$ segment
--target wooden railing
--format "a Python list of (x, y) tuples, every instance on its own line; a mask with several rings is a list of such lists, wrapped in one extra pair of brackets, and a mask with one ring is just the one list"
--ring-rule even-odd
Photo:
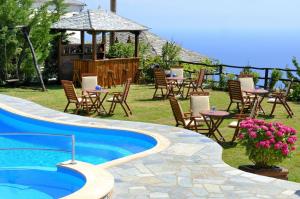
[[(211, 65), (202, 63), (192, 62), (183, 61), (179, 61), (180, 66), (181, 65), (184, 64), (188, 64), (207, 67), (215, 69), (213, 73), (210, 74), (213, 75), (219, 76), (219, 80), (221, 77), (221, 75), (232, 74), (237, 75), (235, 76), (239, 75), (233, 72), (227, 73), (225, 72), (225, 68), (232, 69), (242, 69), (240, 70), (247, 69), (263, 71), (263, 76), (261, 76), (257, 77), (261, 80), (263, 80), (263, 85), (260, 86), (263, 87), (266, 89), (267, 89), (269, 84), (269, 80), (271, 79), (270, 74), (271, 76), (272, 70), (278, 69), (277, 70), (285, 72), (297, 72), (297, 70), (293, 69), (273, 68), (267, 67), (259, 68), (261, 67), (243, 66), (234, 66), (221, 64), (215, 65)], [(285, 78), (283, 78), (279, 80), (282, 81), (290, 81), (292, 80)], [(194, 71), (188, 71), (188, 70), (185, 72), (194, 73)], [(300, 81), (294, 80), (294, 82), (298, 82)]]

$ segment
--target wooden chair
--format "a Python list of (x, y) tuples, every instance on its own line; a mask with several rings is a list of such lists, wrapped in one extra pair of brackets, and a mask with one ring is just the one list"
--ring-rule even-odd
[[(156, 94), (159, 88), (161, 91), (161, 96), (163, 99), (165, 99), (169, 96), (171, 95), (174, 96), (173, 85), (168, 83), (166, 77), (165, 72), (163, 70), (159, 69), (155, 69), (154, 71), (155, 83), (155, 91), (153, 96), (153, 100), (155, 98), (161, 97), (159, 96), (156, 95)], [(164, 88), (166, 91), (166, 93), (164, 93)]]
[(273, 116), (273, 114), (275, 110), (277, 104), (281, 104), (286, 110), (288, 114), (288, 116), (292, 118), (294, 114), (291, 108), (288, 104), (287, 99), (290, 92), (291, 86), (293, 81), (290, 81), (287, 86), (285, 90), (285, 92), (274, 92), (271, 94), (271, 98), (269, 98), (267, 102), (273, 104), (273, 106), (271, 111), (270, 116)]
[(233, 128), (235, 128), (235, 131), (231, 142), (233, 142), (235, 141), (238, 134), (240, 130), (240, 125), (241, 121), (245, 120), (247, 118), (256, 118), (258, 111), (259, 107), (259, 103), (261, 99), (261, 97), (257, 97), (257, 98), (253, 104), (250, 115), (244, 114), (237, 114), (233, 117), (238, 120), (234, 121), (232, 121), (228, 126), (228, 127)]
[(203, 83), (204, 83), (205, 73), (205, 69), (201, 69), (198, 74), (197, 79), (189, 82), (186, 82), (188, 83), (184, 86), (188, 89), (187, 92), (186, 97), (184, 98), (188, 98), (189, 97), (191, 92), (196, 92), (200, 91), (197, 89), (200, 89), (203, 93), (204, 91), (202, 87)]
[[(132, 112), (127, 102), (127, 99), (130, 88), (131, 82), (132, 81), (130, 77), (126, 82), (125, 85), (123, 92), (113, 92), (113, 97), (107, 100), (109, 102), (111, 102), (110, 111), (109, 109), (109, 114), (113, 114), (116, 106), (118, 104), (120, 104), (128, 118), (130, 113), (131, 116), (132, 114)], [(127, 112), (126, 108), (128, 109), (129, 113)]]
[(94, 90), (95, 88), (98, 84), (98, 77), (96, 73), (83, 73), (81, 79), (82, 91), (85, 96), (86, 92), (86, 90)]
[(249, 108), (251, 104), (251, 99), (249, 96), (245, 95), (244, 96), (241, 89), (241, 85), (240, 81), (236, 80), (228, 80), (228, 87), (230, 99), (230, 103), (227, 109), (227, 111), (229, 111), (232, 104), (232, 103), (236, 103), (237, 105), (237, 107), (241, 114), (242, 113), (243, 113), (245, 108)]
[[(209, 93), (207, 92), (191, 92), (190, 103), (191, 121), (192, 119), (195, 125), (195, 129), (198, 133), (197, 125), (196, 124), (204, 123), (205, 125), (205, 121), (203, 117), (200, 113), (205, 111), (209, 111), (210, 109), (210, 104)], [(208, 128), (201, 128), (203, 129), (198, 129), (201, 130), (208, 130)]]
[(184, 128), (192, 130), (199, 129), (197, 128), (198, 126), (200, 127), (199, 123), (197, 123), (197, 120), (192, 120), (191, 117), (191, 113), (189, 112), (183, 112), (181, 106), (177, 100), (174, 96), (170, 96), (169, 99), (171, 107), (176, 123), (176, 127), (179, 127), (177, 126), (182, 125)]
[(89, 108), (91, 105), (90, 101), (85, 96), (79, 97), (77, 96), (74, 85), (72, 81), (65, 80), (61, 80), (62, 85), (64, 89), (66, 97), (67, 97), (68, 102), (64, 110), (64, 112), (66, 112), (68, 108), (68, 106), (72, 103), (74, 103), (76, 107), (75, 114), (77, 114), (80, 108), (81, 108), (85, 110), (89, 110)]

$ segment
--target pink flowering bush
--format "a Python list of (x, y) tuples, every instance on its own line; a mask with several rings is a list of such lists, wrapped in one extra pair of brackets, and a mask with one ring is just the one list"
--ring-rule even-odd
[(284, 159), (291, 156), (292, 152), (296, 149), (295, 142), (297, 141), (296, 130), (292, 128), (285, 126), (280, 123), (268, 123), (263, 120), (253, 119), (246, 119), (240, 123), (240, 128), (241, 130), (238, 136), (239, 141), (242, 145), (246, 146), (246, 153), (249, 157), (250, 160), (254, 163), (256, 167), (261, 168), (267, 168), (275, 165), (275, 164), (280, 162)]

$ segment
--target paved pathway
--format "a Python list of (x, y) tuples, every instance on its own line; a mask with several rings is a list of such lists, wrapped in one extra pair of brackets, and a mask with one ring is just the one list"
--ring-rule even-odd
[(246, 173), (229, 166), (222, 161), (222, 149), (218, 144), (202, 135), (184, 129), (167, 126), (133, 122), (98, 119), (78, 116), (55, 111), (27, 101), (16, 98), (0, 95), (0, 103), (4, 103), (8, 106), (35, 115), (58, 120), (74, 122), (81, 124), (98, 123), (102, 125), (140, 129), (154, 132), (164, 136), (171, 142), (170, 146), (166, 149), (159, 153), (125, 163), (108, 169), (115, 176), (115, 187), (113, 198), (123, 199), (168, 198), (188, 199), (201, 198), (300, 198), (300, 184)]

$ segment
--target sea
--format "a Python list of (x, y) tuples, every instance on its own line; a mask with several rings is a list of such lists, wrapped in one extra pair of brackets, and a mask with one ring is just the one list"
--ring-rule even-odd
[[(262, 68), (264, 67), (277, 68), (286, 68), (295, 69), (292, 63), (292, 58), (296, 57), (300, 63), (300, 41), (299, 32), (266, 30), (262, 31), (257, 30), (249, 31), (204, 31), (174, 31), (168, 30), (170, 31), (157, 31), (157, 34), (164, 38), (175, 41), (183, 47), (194, 51), (213, 59), (217, 60), (221, 63), (226, 65), (241, 66), (250, 66)], [(239, 69), (225, 69), (230, 73), (238, 73)], [(264, 71), (256, 70), (262, 76), (264, 76)], [(284, 77), (286, 77), (284, 72)]]

